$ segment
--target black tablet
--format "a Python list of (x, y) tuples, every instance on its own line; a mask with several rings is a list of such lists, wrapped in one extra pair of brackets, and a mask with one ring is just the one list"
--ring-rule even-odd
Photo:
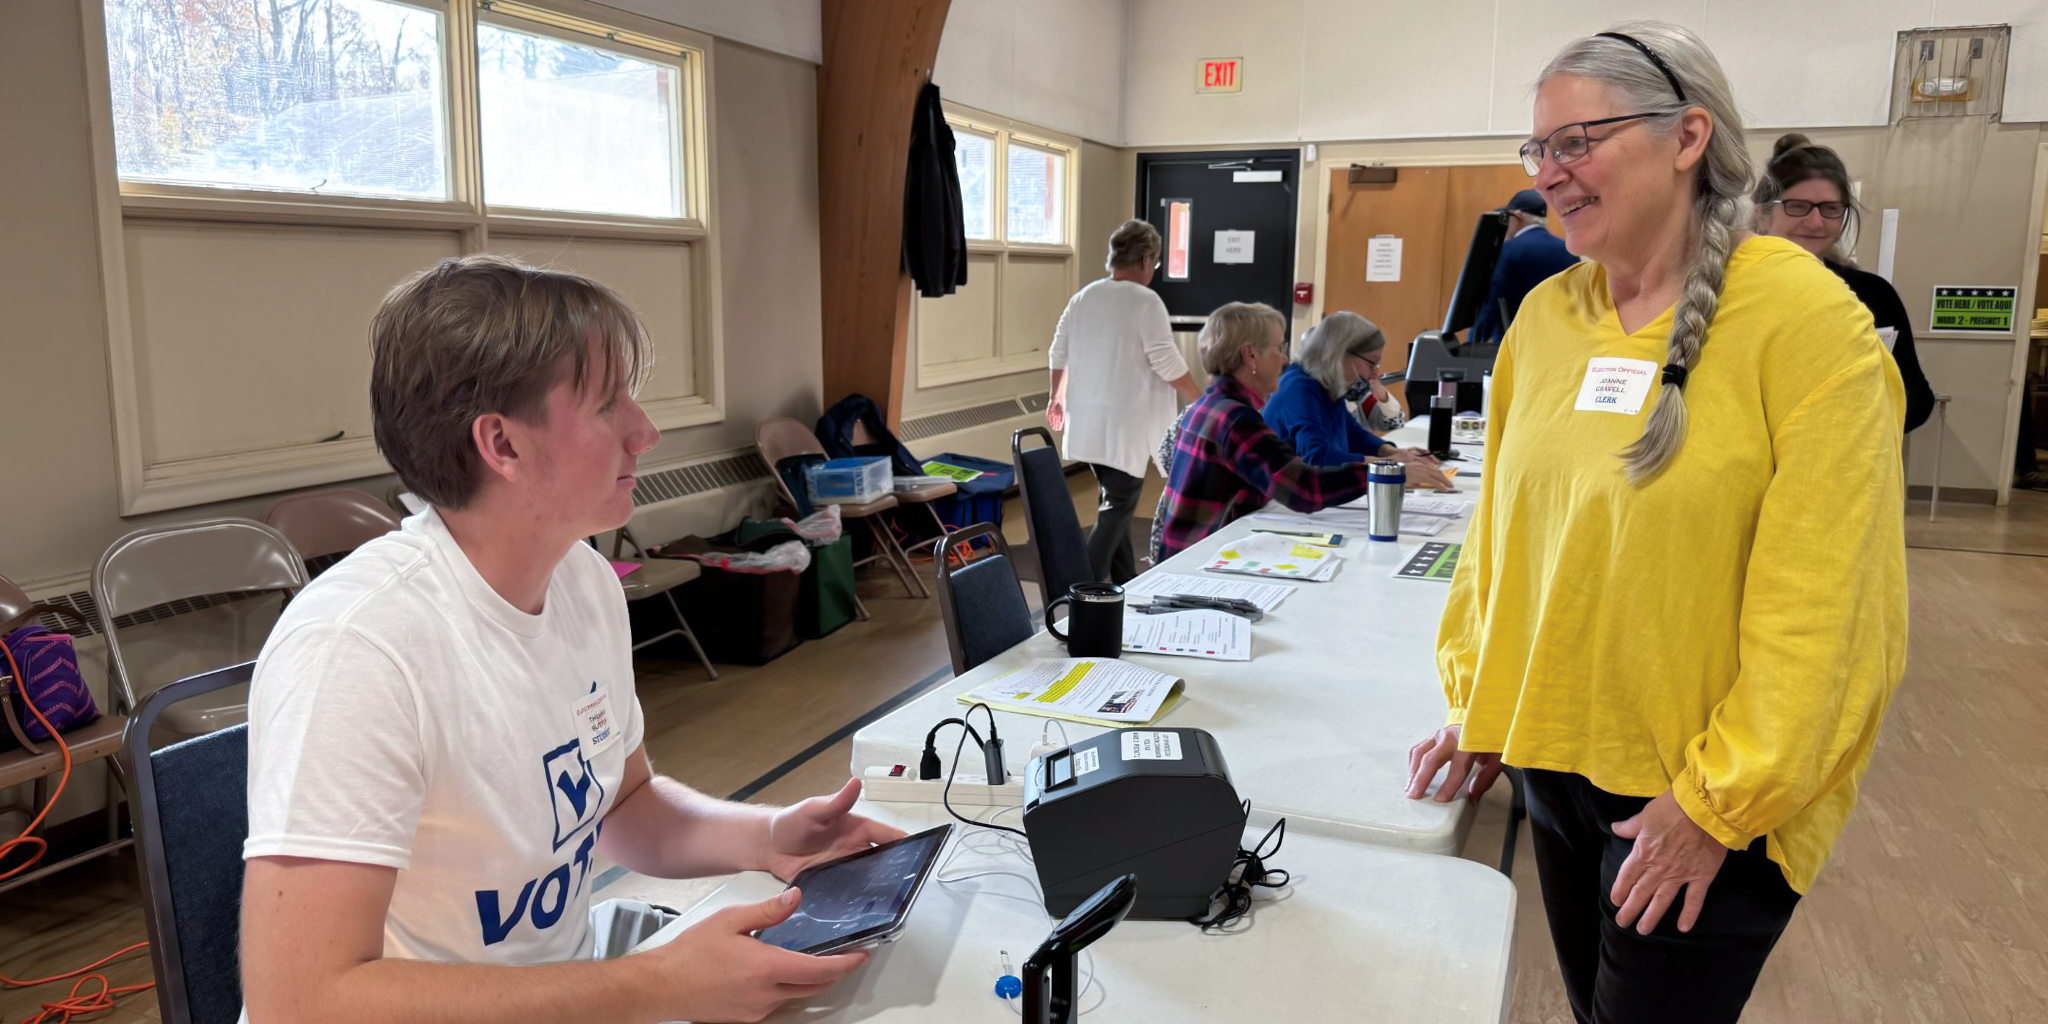
[(802, 891), (801, 905), (789, 919), (755, 934), (757, 938), (772, 945), (812, 955), (824, 955), (891, 939), (901, 930), (952, 829), (952, 824), (943, 825), (803, 870), (791, 883)]

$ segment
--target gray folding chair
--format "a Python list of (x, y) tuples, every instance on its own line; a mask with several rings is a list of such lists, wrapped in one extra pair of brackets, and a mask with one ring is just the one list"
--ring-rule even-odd
[(151, 751), (151, 729), (174, 704), (245, 688), (253, 674), (253, 661), (172, 682), (150, 694), (131, 717), (122, 745), (130, 783), (145, 915), (161, 1019), (169, 1024), (236, 1024), (242, 1007), (239, 964), (239, 917), (243, 876), (242, 847), (247, 836), (248, 726), (241, 724)]
[[(954, 674), (959, 676), (1033, 636), (1036, 628), (1014, 568), (1013, 559), (999, 529), (990, 523), (979, 523), (934, 542), (937, 551), (935, 581)], [(965, 549), (982, 536), (992, 541), (994, 552), (953, 568), (944, 554), (948, 549)]]
[(346, 487), (287, 496), (269, 505), (261, 519), (284, 535), (308, 565), (310, 573), (342, 557), (371, 540), (401, 528), (401, 520), (387, 504), (362, 491)]
[[(125, 656), (117, 619), (161, 605), (219, 595), (279, 592), (289, 597), (307, 584), (306, 566), (289, 540), (273, 527), (250, 519), (219, 518), (138, 529), (108, 547), (94, 570), (91, 588), (109, 655), (113, 709), (126, 714), (139, 704), (138, 691), (149, 687), (137, 672), (148, 667)], [(217, 692), (165, 712), (161, 724), (182, 736), (200, 736), (246, 720), (246, 689)]]
[[(1016, 430), (1012, 437), (1012, 460), (1023, 501), (1030, 546), (1038, 564), (1038, 578), (1047, 603), (1068, 593), (1072, 584), (1095, 581), (1088, 559), (1086, 538), (1079, 524), (1063, 466), (1050, 431), (1041, 426)], [(1026, 449), (1024, 440), (1035, 436), (1044, 444)]]
[[(907, 554), (883, 520), (882, 513), (898, 508), (899, 500), (893, 493), (869, 502), (840, 504), (841, 514), (849, 529), (854, 521), (866, 523), (873, 541), (871, 554), (855, 563), (856, 568), (877, 560), (885, 562), (898, 576), (912, 596), (928, 598), (930, 594), (916, 576)], [(823, 448), (810, 428), (788, 417), (776, 417), (759, 423), (756, 432), (757, 445), (781, 492), (792, 508), (801, 509), (806, 507), (781, 476), (784, 460), (799, 456), (826, 456)]]
[[(104, 843), (0, 882), (0, 893), (22, 886), (93, 858), (125, 848), (133, 841), (120, 835), (121, 780), (117, 756), (125, 718), (118, 714), (103, 714), (98, 720), (61, 734), (74, 767), (102, 761), (108, 770), (104, 796), (106, 835)], [(52, 739), (33, 741), (23, 728), (12, 694), (13, 682), (7, 661), (0, 657), (0, 714), (15, 742), (15, 749), (0, 751), (0, 792), (28, 784), (31, 797), (26, 805), (0, 805), (0, 813), (18, 810), (33, 818), (49, 801), (50, 778), (65, 771), (65, 754)], [(84, 626), (85, 620), (69, 607), (31, 602), (25, 593), (5, 578), (0, 576), (0, 637), (47, 614), (72, 619)]]
[(719, 676), (674, 597), (673, 590), (700, 577), (703, 568), (696, 562), (682, 559), (649, 558), (640, 544), (632, 536), (629, 528), (621, 527), (615, 534), (610, 556), (613, 561), (620, 560), (625, 545), (631, 546), (634, 557), (640, 559), (640, 567), (620, 580), (628, 603), (657, 598), (662, 599), (673, 616), (674, 626), (656, 635), (634, 643), (631, 650), (637, 651), (674, 636), (681, 636), (686, 640), (709, 679), (716, 680)]

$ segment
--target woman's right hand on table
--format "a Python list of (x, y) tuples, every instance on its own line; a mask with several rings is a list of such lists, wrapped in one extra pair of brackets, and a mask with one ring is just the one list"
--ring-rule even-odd
[(1462, 725), (1447, 725), (1411, 748), (1408, 761), (1409, 766), (1407, 796), (1411, 799), (1422, 799), (1440, 769), (1449, 768), (1433, 799), (1440, 803), (1448, 803), (1469, 783), (1469, 799), (1476, 801), (1488, 790), (1504, 768), (1498, 753), (1475, 753), (1460, 749)]
[(1411, 459), (1404, 461), (1407, 483), (1410, 488), (1425, 487), (1441, 492), (1454, 492), (1455, 488), (1448, 477), (1443, 473), (1441, 466), (1432, 459)]

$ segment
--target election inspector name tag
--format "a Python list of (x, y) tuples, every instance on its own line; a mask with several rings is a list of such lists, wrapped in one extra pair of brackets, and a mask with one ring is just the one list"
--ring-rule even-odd
[(586, 759), (594, 757), (619, 740), (622, 734), (613, 716), (608, 688), (600, 687), (597, 691), (578, 697), (572, 704), (572, 716), (576, 722), (577, 736), (583, 748), (583, 754)]
[(1646, 360), (1619, 358), (1595, 358), (1590, 360), (1586, 376), (1574, 408), (1579, 411), (1598, 411), (1632, 415), (1640, 411), (1659, 372), (1657, 364)]

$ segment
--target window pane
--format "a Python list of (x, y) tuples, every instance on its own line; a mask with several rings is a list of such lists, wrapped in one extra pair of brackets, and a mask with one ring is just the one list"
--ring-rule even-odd
[(488, 24), (478, 26), (479, 82), (485, 198), (490, 205), (673, 218), (683, 216), (678, 70), (672, 66)]
[(443, 89), (440, 14), (378, 0), (329, 0), (288, 4), (225, 3), (196, 0), (104, 0), (118, 173), (126, 181), (432, 199), (448, 197), (448, 133)]
[(1013, 144), (1008, 150), (1007, 205), (1007, 239), (1012, 242), (1059, 244), (1064, 242), (1064, 157), (1041, 150)]
[(993, 226), (993, 170), (995, 142), (992, 138), (957, 130), (955, 153), (963, 200), (965, 235), (968, 239), (991, 240), (995, 238)]
[(1169, 200), (1168, 229), (1166, 265), (1166, 277), (1171, 280), (1185, 280), (1189, 277), (1192, 200)]

